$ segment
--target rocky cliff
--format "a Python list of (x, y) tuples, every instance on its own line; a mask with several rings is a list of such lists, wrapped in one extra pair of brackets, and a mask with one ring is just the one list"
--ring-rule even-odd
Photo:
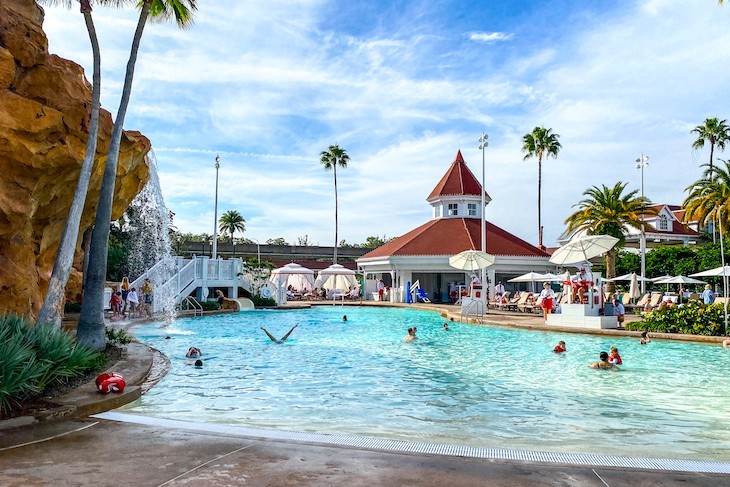
[[(35, 316), (40, 308), (75, 189), (84, 155), (91, 109), (91, 86), (78, 64), (49, 53), (47, 39), (42, 29), (43, 11), (33, 0), (0, 0), (0, 312), (12, 311)], [(138, 132), (128, 131), (123, 136), (117, 174), (113, 219), (117, 219), (148, 180), (149, 169), (145, 156), (150, 149), (150, 141)], [(109, 112), (102, 110), (96, 158), (79, 235), (93, 223), (113, 122)], [(79, 276), (77, 272), (72, 275), (67, 291), (74, 296), (78, 293)], [(84, 29), (77, 35), (87, 37)]]

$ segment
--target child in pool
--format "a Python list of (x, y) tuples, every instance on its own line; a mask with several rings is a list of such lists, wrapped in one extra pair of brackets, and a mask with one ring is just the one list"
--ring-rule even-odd
[(562, 353), (567, 351), (565, 342), (564, 341), (560, 341), (555, 347), (553, 350), (554, 353)]
[(641, 333), (641, 337), (640, 344), (643, 345), (650, 343), (651, 340), (650, 339), (648, 333), (648, 331), (644, 331)]
[(608, 358), (610, 364), (617, 365), (622, 365), (622, 360), (620, 356), (616, 347), (611, 347), (610, 349), (609, 360)]

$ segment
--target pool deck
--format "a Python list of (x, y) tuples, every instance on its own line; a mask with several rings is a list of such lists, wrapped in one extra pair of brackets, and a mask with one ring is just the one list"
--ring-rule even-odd
[[(71, 414), (61, 420), (48, 422), (0, 421), (0, 485), (17, 486), (66, 485), (187, 485), (203, 483), (210, 485), (281, 486), (309, 485), (324, 486), (463, 486), (644, 486), (730, 486), (730, 475), (647, 469), (604, 467), (530, 461), (503, 460), (389, 451), (229, 434), (220, 431), (171, 426), (163, 421), (140, 424), (93, 418), (87, 415), (119, 406), (121, 399), (115, 395), (103, 396), (90, 389), (88, 384), (64, 398), (72, 405), (84, 405), (79, 418)], [(123, 362), (114, 366), (132, 380), (129, 400), (139, 396), (138, 388), (152, 366), (154, 351), (140, 344), (132, 344)], [(498, 326), (558, 330), (554, 327), (547, 328), (539, 315), (490, 311), (484, 321)], [(438, 311), (458, 319), (459, 307), (419, 304), (407, 306)], [(618, 330), (568, 330), (563, 331), (633, 336), (636, 332)], [(389, 303), (366, 303), (367, 306), (385, 306)], [(118, 323), (126, 328), (131, 323)]]

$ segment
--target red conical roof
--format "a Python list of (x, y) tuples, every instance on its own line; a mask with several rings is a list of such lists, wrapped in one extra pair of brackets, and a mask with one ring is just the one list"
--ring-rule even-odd
[[(471, 195), (481, 197), (481, 185), (466, 164), (459, 149), (455, 159), (445, 174), (427, 198), (428, 202), (443, 196), (450, 196)], [(487, 201), (492, 200), (485, 191), (485, 197)]]

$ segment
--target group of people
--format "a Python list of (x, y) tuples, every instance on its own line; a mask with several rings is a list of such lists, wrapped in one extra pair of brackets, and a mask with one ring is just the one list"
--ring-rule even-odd
[(113, 291), (110, 300), (109, 305), (112, 311), (112, 320), (118, 320), (129, 317), (131, 318), (144, 316), (151, 317), (152, 313), (153, 294), (154, 289), (150, 279), (145, 279), (143, 284), (138, 292), (136, 288), (130, 286), (129, 279), (125, 275), (122, 279), (120, 287), (122, 291)]
[[(624, 364), (617, 348), (618, 347), (610, 347), (610, 352), (601, 351), (599, 354), (599, 361), (591, 364), (590, 367), (604, 369), (616, 368), (614, 367)], [(553, 352), (558, 354), (566, 352), (567, 348), (564, 341), (561, 341), (554, 347)], [(643, 332), (641, 342), (643, 344), (650, 342), (647, 332)]]
[[(407, 335), (403, 339), (404, 342), (412, 341), (418, 339), (417, 334), (416, 336), (417, 331), (417, 327), (409, 327), (407, 330)], [(449, 323), (444, 322), (441, 328), (445, 331), (450, 331)], [(454, 322), (453, 317), (449, 321)]]

